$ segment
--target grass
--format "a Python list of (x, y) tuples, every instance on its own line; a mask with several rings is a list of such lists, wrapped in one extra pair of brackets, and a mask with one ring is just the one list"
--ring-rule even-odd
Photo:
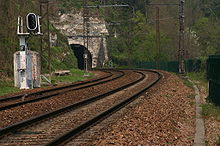
[(186, 78), (182, 78), (183, 80), (184, 85), (185, 85), (190, 88), (195, 89), (193, 87), (193, 83), (192, 83)]
[[(93, 74), (92, 73), (88, 73), (89, 76), (88, 77), (84, 77), (84, 71), (82, 71), (78, 69), (71, 69), (70, 72), (71, 70), (71, 75), (67, 76), (53, 76), (52, 79), (52, 83), (55, 84), (64, 82), (68, 83), (66, 82), (72, 82), (79, 81), (91, 78), (93, 77)], [(14, 88), (14, 83), (12, 79), (10, 80), (0, 80), (0, 96), (10, 93), (14, 93), (20, 91), (20, 89), (19, 89), (15, 87)]]
[(84, 77), (84, 73), (85, 75), (84, 71), (77, 69), (72, 69), (70, 70), (71, 74), (72, 75), (64, 76), (53, 76), (52, 79), (52, 83), (68, 82), (72, 82), (79, 81), (91, 78), (93, 75), (94, 74), (88, 73), (88, 77)]
[[(220, 121), (220, 107), (218, 107), (212, 104), (204, 104), (202, 105), (203, 113), (202, 112), (203, 116), (208, 117), (213, 117), (217, 120)], [(200, 81), (198, 82), (200, 83), (199, 86), (201, 86), (205, 87), (208, 92), (208, 85), (207, 87), (208, 83), (207, 85), (208, 82), (206, 78), (206, 73), (204, 72), (195, 72), (193, 73), (187, 73), (187, 76), (192, 80)]]
[[(218, 107), (210, 103), (206, 104), (203, 104), (201, 105), (202, 109), (202, 115), (206, 118), (208, 118), (213, 117), (216, 121), (220, 121), (220, 107)], [(192, 73), (187, 73), (187, 76), (192, 80), (200, 81), (199, 82), (199, 84), (197, 85), (205, 87), (206, 91), (208, 91), (208, 80), (206, 78), (206, 73), (204, 72), (196, 72)], [(216, 144), (219, 145), (220, 145), (220, 137), (219, 135), (216, 141)], [(208, 145), (207, 142), (206, 145)]]
[(202, 106), (202, 115), (205, 117), (213, 117), (216, 119), (214, 120), (220, 121), (220, 107), (214, 106), (216, 105), (208, 104), (204, 104), (200, 106)]
[(0, 96), (10, 93), (15, 93), (15, 92), (19, 91), (19, 89), (15, 87), (14, 88), (14, 84), (13, 81), (4, 81), (0, 80)]
[(208, 80), (206, 78), (206, 72), (190, 72), (192, 73), (187, 73), (187, 75), (191, 80), (195, 80), (200, 82), (202, 85), (203, 86), (207, 88), (208, 88)]
[(206, 73), (204, 72), (189, 72), (191, 73), (187, 73), (187, 77), (188, 76), (193, 79), (196, 80), (201, 81), (206, 83), (207, 82), (206, 77)]

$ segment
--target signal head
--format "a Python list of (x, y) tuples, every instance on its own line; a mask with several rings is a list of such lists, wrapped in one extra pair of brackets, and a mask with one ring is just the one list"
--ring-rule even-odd
[(29, 13), (26, 17), (27, 27), (28, 31), (36, 33), (38, 30), (38, 17), (37, 19), (38, 16), (37, 15), (33, 13)]

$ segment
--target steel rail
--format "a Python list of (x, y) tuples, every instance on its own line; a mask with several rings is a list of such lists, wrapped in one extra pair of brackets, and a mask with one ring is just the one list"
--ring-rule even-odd
[(115, 93), (131, 86), (141, 81), (145, 78), (145, 74), (143, 77), (143, 74), (140, 78), (134, 81), (122, 86), (118, 88), (104, 93), (79, 102), (65, 107), (57, 110), (40, 115), (23, 121), (19, 122), (4, 128), (0, 129), (0, 137), (3, 137), (4, 135), (18, 131), (20, 129), (40, 121), (45, 120), (58, 115), (62, 113), (65, 113), (71, 110), (72, 111), (78, 109), (87, 105), (94, 102), (104, 98)]
[(146, 87), (139, 92), (130, 97), (131, 98), (126, 99), (118, 104), (115, 105), (91, 119), (83, 123), (77, 127), (73, 129), (61, 136), (52, 141), (45, 146), (54, 146), (59, 145), (63, 143), (69, 139), (72, 138), (77, 135), (83, 131), (103, 120), (127, 105), (139, 97), (144, 93), (158, 82), (162, 78), (162, 74), (161, 74), (158, 72), (151, 70), (147, 70), (150, 72), (156, 73), (158, 76), (158, 78)]
[[(55, 93), (48, 95), (42, 96), (35, 99), (32, 99), (20, 102), (15, 103), (0, 107), (0, 111), (6, 110), (19, 106), (30, 103), (35, 102), (46, 99), (56, 96), (61, 95), (68, 92), (76, 90), (78, 90), (91, 87), (94, 86), (106, 83), (117, 79), (125, 75), (124, 74), (123, 72), (119, 72), (122, 73), (116, 77), (114, 77), (114, 78), (99, 82), (96, 81), (98, 80), (91, 82), (91, 81), (88, 83), (98, 82), (93, 84), (92, 84), (81, 87), (76, 88), (67, 90), (68, 91), (64, 91), (60, 93)], [(65, 88), (74, 88), (70, 86), (68, 87)], [(61, 90), (59, 87), (58, 91)], [(64, 89), (63, 87), (60, 88)], [(74, 87), (76, 87), (75, 85)], [(53, 91), (55, 91), (54, 89)]]
[(40, 91), (34, 92), (27, 94), (22, 94), (11, 96), (9, 96), (5, 98), (0, 98), (0, 103), (3, 102), (11, 100), (13, 100), (21, 98), (24, 96), (28, 97), (29, 96), (36, 95), (48, 92), (54, 91), (59, 89), (63, 89), (71, 87), (73, 87), (86, 84), (89, 83), (97, 81), (102, 80), (111, 76), (112, 76), (112, 73), (107, 71), (102, 71), (108, 73), (109, 73), (109, 75), (99, 78), (90, 80), (88, 81), (84, 81), (77, 83), (79, 82), (75, 83), (73, 82), (74, 84), (65, 85), (61, 87), (57, 87), (50, 89), (48, 89)]

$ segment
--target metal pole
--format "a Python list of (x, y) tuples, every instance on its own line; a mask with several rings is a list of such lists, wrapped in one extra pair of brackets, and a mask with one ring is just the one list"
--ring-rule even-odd
[(87, 74), (88, 71), (87, 62), (88, 53), (87, 52), (89, 40), (88, 41), (89, 36), (88, 38), (89, 31), (88, 24), (89, 26), (88, 22), (88, 18), (89, 20), (88, 15), (88, 11), (87, 7), (88, 9), (87, 3), (88, 5), (87, 0), (84, 0), (83, 15), (83, 27), (84, 43), (84, 48), (85, 46), (84, 51), (84, 57), (83, 55), (84, 59), (83, 57), (84, 61), (84, 70)]
[(48, 0), (46, 4), (47, 6), (47, 11), (46, 9), (47, 13), (46, 11), (47, 15), (47, 29), (48, 33), (47, 34), (48, 40), (47, 44), (48, 42), (48, 66), (50, 77), (49, 78), (51, 82), (51, 53), (50, 38), (50, 33), (49, 24), (50, 26), (49, 19), (49, 4)]
[(160, 67), (160, 54), (161, 50), (159, 49), (161, 49), (160, 40), (160, 12), (159, 7), (156, 7), (156, 42), (157, 54), (156, 59), (157, 65), (157, 69), (161, 68)]
[(179, 24), (180, 22), (179, 31), (179, 50), (178, 54), (179, 68), (179, 73), (185, 73), (185, 57), (184, 59), (185, 52), (184, 45), (185, 33), (184, 18), (184, 0), (180, 0), (179, 11)]
[[(40, 54), (41, 68), (41, 73), (42, 71), (42, 65), (43, 67), (42, 62), (43, 58), (42, 60), (43, 56), (43, 35), (41, 35), (40, 38)], [(41, 17), (43, 13), (42, 10), (42, 3), (40, 0), (40, 15)]]

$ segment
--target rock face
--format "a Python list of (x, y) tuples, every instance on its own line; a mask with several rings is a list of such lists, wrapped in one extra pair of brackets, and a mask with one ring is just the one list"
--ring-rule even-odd
[(106, 41), (106, 36), (108, 35), (108, 31), (106, 27), (105, 22), (103, 19), (96, 17), (88, 17), (88, 31), (89, 29), (88, 36), (88, 42), (86, 37), (84, 37), (84, 33), (83, 16), (82, 12), (75, 12), (73, 11), (68, 13), (62, 14), (59, 15), (59, 19), (55, 20), (53, 23), (56, 28), (60, 30), (63, 34), (67, 36), (68, 38), (69, 45), (81, 45), (87, 48), (90, 52), (92, 56), (92, 67), (102, 67), (108, 60), (107, 50)]

